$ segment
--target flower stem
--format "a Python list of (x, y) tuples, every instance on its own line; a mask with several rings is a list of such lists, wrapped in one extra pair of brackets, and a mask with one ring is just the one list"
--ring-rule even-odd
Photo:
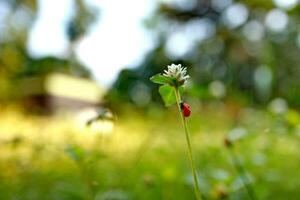
[(180, 105), (181, 101), (180, 93), (179, 92), (178, 88), (174, 88), (175, 90), (175, 94), (177, 102), (177, 103), (182, 121), (184, 128), (186, 138), (188, 149), (188, 153), (190, 164), (192, 169), (194, 184), (194, 188), (196, 199), (197, 200), (201, 200), (201, 194), (199, 190), (199, 186), (197, 173), (195, 165), (194, 157), (193, 156), (192, 147), (188, 130), (187, 126), (187, 122), (185, 117), (183, 115), (181, 111)]
[(233, 148), (233, 147), (229, 149), (232, 159), (234, 165), (240, 177), (243, 182), (244, 186), (245, 187), (249, 197), (252, 200), (256, 200), (258, 199), (247, 175), (246, 170), (241, 163), (238, 158), (238, 157), (235, 152)]

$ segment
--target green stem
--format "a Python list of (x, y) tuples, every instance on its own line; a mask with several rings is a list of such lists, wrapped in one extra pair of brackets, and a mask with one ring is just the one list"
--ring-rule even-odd
[(229, 150), (230, 150), (234, 166), (235, 166), (236, 170), (238, 173), (243, 182), (244, 186), (246, 189), (250, 199), (252, 200), (256, 200), (259, 198), (257, 198), (254, 190), (246, 173), (246, 171), (242, 164), (240, 162), (232, 146)]
[(92, 184), (91, 183), (90, 179), (86, 173), (86, 168), (82, 162), (80, 161), (76, 161), (76, 163), (80, 173), (80, 176), (82, 180), (86, 185), (89, 193), (88, 194), (87, 200), (93, 200), (95, 195), (94, 194), (94, 189)]
[(180, 93), (179, 92), (178, 88), (174, 88), (175, 90), (175, 94), (177, 102), (177, 103), (182, 121), (184, 128), (186, 138), (188, 149), (188, 154), (190, 163), (192, 170), (194, 182), (194, 187), (195, 195), (197, 200), (201, 200), (201, 194), (199, 190), (199, 185), (198, 180), (197, 173), (195, 165), (194, 157), (193, 156), (192, 147), (188, 130), (187, 126), (187, 122), (185, 117), (183, 115), (181, 111), (180, 105), (181, 101)]

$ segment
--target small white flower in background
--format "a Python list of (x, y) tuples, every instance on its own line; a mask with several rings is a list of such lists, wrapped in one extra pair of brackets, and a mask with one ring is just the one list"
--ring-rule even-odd
[(269, 109), (270, 109), (272, 113), (277, 114), (283, 114), (287, 112), (288, 110), (288, 105), (285, 99), (281, 98), (276, 98), (270, 102)]
[(167, 77), (173, 78), (180, 84), (178, 85), (182, 85), (186, 83), (187, 79), (191, 78), (189, 77), (191, 76), (187, 75), (187, 69), (186, 67), (182, 67), (181, 64), (175, 65), (177, 64), (172, 64), (167, 66), (168, 68), (166, 71), (165, 69), (163, 75)]

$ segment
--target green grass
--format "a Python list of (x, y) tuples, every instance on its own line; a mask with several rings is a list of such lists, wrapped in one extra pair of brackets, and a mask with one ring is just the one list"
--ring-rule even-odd
[[(188, 160), (184, 133), (175, 107), (169, 110), (161, 110), (154, 108), (141, 113), (130, 107), (124, 109), (115, 122), (115, 128), (111, 134), (103, 137), (93, 134), (88, 130), (79, 130), (72, 121), (70, 116), (56, 117), (49, 117), (27, 116), (14, 109), (8, 108), (3, 110), (0, 115), (0, 199), (42, 200), (138, 199), (148, 200), (159, 199), (194, 199), (192, 176)], [(235, 147), (239, 157), (251, 178), (254, 189), (259, 199), (272, 200), (290, 199), (295, 200), (300, 199), (299, 138), (296, 134), (296, 123), (290, 123), (284, 116), (275, 116), (262, 109), (235, 107), (229, 104), (212, 103), (198, 107), (192, 104), (193, 114), (189, 121), (192, 142), (195, 152), (195, 159), (199, 174), (200, 187), (207, 199), (249, 199), (232, 163), (228, 151), (223, 144), (224, 137), (230, 130), (236, 127), (243, 127), (247, 132), (246, 136), (236, 142)]]

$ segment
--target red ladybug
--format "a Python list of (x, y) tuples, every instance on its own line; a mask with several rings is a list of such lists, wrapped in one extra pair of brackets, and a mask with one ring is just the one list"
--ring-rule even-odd
[(184, 116), (185, 117), (189, 117), (191, 113), (190, 106), (186, 103), (184, 102), (180, 104), (180, 106), (182, 113)]

